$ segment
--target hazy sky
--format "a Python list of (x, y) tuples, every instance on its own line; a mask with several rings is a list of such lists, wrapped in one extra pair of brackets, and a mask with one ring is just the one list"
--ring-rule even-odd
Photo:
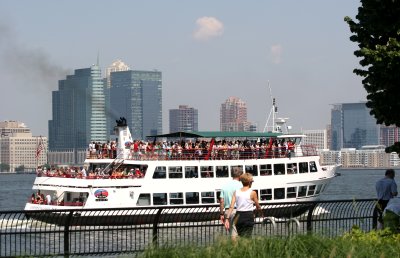
[(35, 1), (1, 0), (0, 8), (0, 120), (16, 120), (24, 122), (31, 128), (34, 135), (47, 135), (48, 121), (51, 117), (51, 91), (57, 89), (59, 80), (75, 69), (86, 68), (96, 62), (98, 53), (102, 72), (116, 59), (121, 59), (133, 69), (142, 70), (159, 69), (163, 74), (163, 131), (168, 132), (168, 110), (184, 104), (199, 109), (199, 130), (219, 130), (219, 106), (230, 96), (239, 97), (247, 103), (249, 121), (258, 124), (259, 129), (263, 130), (271, 105), (271, 97), (267, 86), (269, 81), (279, 108), (279, 116), (290, 118), (289, 123), (297, 131), (304, 129), (323, 129), (330, 121), (331, 104), (364, 101), (366, 96), (359, 77), (351, 73), (358, 64), (358, 59), (352, 53), (358, 47), (349, 40), (350, 33), (347, 25), (343, 20), (346, 15), (355, 18), (360, 2), (351, 0), (303, 0), (261, 1), (209, 0), (195, 1), (161, 0), (131, 1), (71, 0), (65, 1), (41, 0)]

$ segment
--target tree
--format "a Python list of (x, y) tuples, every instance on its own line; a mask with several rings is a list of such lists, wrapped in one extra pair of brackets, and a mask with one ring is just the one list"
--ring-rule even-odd
[(0, 163), (0, 172), (9, 172), (10, 170), (10, 166), (9, 165), (4, 163)]
[[(385, 1), (375, 0), (361, 0), (361, 5), (356, 16), (358, 23), (346, 16), (345, 19), (349, 26), (352, 33), (350, 40), (358, 43), (359, 49), (354, 52), (355, 56), (361, 58), (359, 63), (363, 67), (354, 69), (354, 73), (362, 77), (364, 77), (362, 81), (364, 87), (367, 92), (367, 101), (366, 106), (371, 109), (370, 114), (374, 116), (379, 124), (392, 125), (400, 126), (400, 0), (389, 0)], [(398, 148), (391, 148), (394, 150)]]
[(25, 166), (23, 165), (21, 165), (15, 168), (16, 173), (17, 172), (24, 172), (25, 168)]

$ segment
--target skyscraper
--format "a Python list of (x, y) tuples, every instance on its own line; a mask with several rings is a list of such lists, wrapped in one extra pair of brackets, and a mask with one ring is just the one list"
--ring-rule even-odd
[(333, 105), (333, 109), (331, 111), (331, 150), (339, 150), (343, 148), (354, 148), (359, 149), (363, 146), (368, 145), (379, 145), (379, 127), (376, 123), (376, 119), (370, 115), (369, 110), (366, 106), (366, 102), (362, 102), (358, 103), (345, 103)]
[(183, 131), (198, 131), (198, 110), (193, 108), (186, 105), (179, 105), (179, 109), (170, 109), (169, 112), (169, 131), (170, 133), (174, 132)]
[(387, 147), (392, 145), (396, 142), (399, 142), (400, 140), (400, 128), (395, 126), (396, 125), (389, 126), (381, 125), (380, 128), (380, 144), (385, 146)]
[(147, 136), (162, 133), (162, 73), (159, 71), (130, 71), (111, 72), (111, 88), (109, 89), (110, 101), (110, 108), (109, 112), (110, 126), (114, 126), (116, 120), (122, 117), (126, 117), (133, 139), (143, 139)]
[(118, 59), (119, 60), (114, 61), (107, 69), (106, 67), (106, 75), (105, 80), (106, 78), (106, 87), (109, 88), (111, 87), (111, 72), (123, 71), (127, 71), (130, 70), (129, 66), (127, 65), (122, 61)]
[(247, 120), (247, 110), (246, 103), (240, 99), (236, 97), (230, 97), (221, 105), (220, 114), (220, 127), (221, 131), (249, 131), (250, 127), (250, 123)]
[(49, 150), (56, 151), (86, 149), (90, 141), (103, 142), (107, 141), (106, 126), (105, 105), (104, 86), (102, 80), (100, 67), (93, 65), (89, 68), (75, 70), (74, 75), (68, 75), (65, 80), (60, 80), (58, 90), (52, 92), (52, 120), (49, 121)]

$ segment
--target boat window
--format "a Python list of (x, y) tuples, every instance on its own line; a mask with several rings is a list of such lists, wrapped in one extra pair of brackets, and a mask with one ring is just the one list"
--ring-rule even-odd
[(196, 166), (186, 166), (185, 169), (185, 178), (198, 178), (198, 167)]
[(183, 178), (182, 167), (180, 166), (171, 166), (169, 167), (168, 168), (168, 177), (171, 178)]
[(236, 170), (243, 172), (243, 166), (241, 165), (234, 165), (230, 167), (231, 175), (233, 171)]
[(246, 173), (250, 173), (254, 176), (258, 176), (258, 166), (256, 165), (245, 165), (245, 171)]
[(182, 192), (179, 192), (175, 193), (170, 193), (169, 198), (170, 196), (169, 200), (170, 198), (170, 204), (174, 205), (175, 204), (183, 204), (183, 194)]
[(297, 164), (295, 163), (288, 163), (287, 166), (287, 174), (297, 174)]
[(296, 198), (297, 191), (297, 187), (288, 187), (287, 190), (287, 196), (288, 200), (290, 198)]
[(134, 199), (134, 191), (130, 191), (129, 194), (130, 192), (130, 198), (133, 199)]
[(166, 167), (164, 166), (158, 166), (157, 168), (156, 166), (153, 177), (155, 179), (166, 178)]
[(145, 206), (150, 205), (150, 194), (148, 193), (141, 193), (139, 197), (137, 202), (137, 206)]
[(229, 175), (228, 166), (216, 166), (216, 177), (229, 177)]
[(200, 169), (201, 177), (204, 178), (212, 178), (214, 177), (214, 173), (213, 168), (212, 166), (201, 166)]
[(218, 203), (220, 199), (220, 197), (221, 191), (216, 191), (216, 199)]
[(308, 173), (308, 163), (306, 162), (299, 162), (299, 172), (302, 173)]
[(284, 175), (285, 173), (285, 164), (274, 164), (274, 175)]
[(306, 196), (307, 190), (307, 186), (300, 186), (298, 189), (298, 197), (302, 197)]
[(308, 189), (307, 197), (308, 196), (313, 196), (314, 195), (316, 186), (314, 185), (310, 185)]
[(272, 189), (261, 189), (260, 192), (260, 200), (263, 201), (272, 200)]
[(154, 193), (153, 196), (153, 205), (167, 205), (167, 194), (165, 193)]
[(202, 192), (201, 195), (201, 199), (203, 204), (215, 203), (215, 193), (213, 192)]
[(259, 191), (258, 189), (253, 189), (254, 192), (256, 192), (258, 200), (260, 198)]
[(316, 195), (320, 193), (323, 185), (319, 184), (321, 185), (317, 185), (316, 192), (315, 193)]
[(310, 164), (310, 172), (317, 172), (317, 167), (315, 161), (310, 161), (309, 166)]
[(265, 165), (260, 165), (260, 175), (263, 176), (267, 176), (272, 175), (272, 165), (270, 164), (263, 164)]
[(186, 204), (198, 204), (199, 202), (199, 193), (197, 192), (186, 192), (185, 196), (186, 198)]
[(323, 184), (321, 187), (321, 192), (320, 190), (321, 193), (325, 191), (326, 185), (327, 184)]
[(275, 188), (274, 191), (274, 200), (280, 199), (284, 199), (285, 197), (285, 188)]

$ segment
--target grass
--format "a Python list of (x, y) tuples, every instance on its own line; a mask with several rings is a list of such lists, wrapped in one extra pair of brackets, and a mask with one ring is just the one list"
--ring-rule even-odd
[(260, 257), (283, 257), (292, 258), (312, 257), (319, 258), (344, 257), (348, 258), (359, 257), (378, 257), (382, 258), (387, 257), (400, 257), (400, 234), (391, 234), (387, 231), (373, 231), (366, 233), (354, 228), (351, 232), (339, 237), (330, 238), (314, 235), (299, 235), (285, 238), (279, 237), (260, 237), (249, 239), (242, 238), (235, 242), (230, 241), (226, 237), (217, 241), (212, 245), (204, 247), (194, 246), (149, 248), (139, 257), (145, 258), (149, 257), (172, 258), (191, 257), (214, 258), (235, 257), (242, 258), (249, 257), (253, 258)]

